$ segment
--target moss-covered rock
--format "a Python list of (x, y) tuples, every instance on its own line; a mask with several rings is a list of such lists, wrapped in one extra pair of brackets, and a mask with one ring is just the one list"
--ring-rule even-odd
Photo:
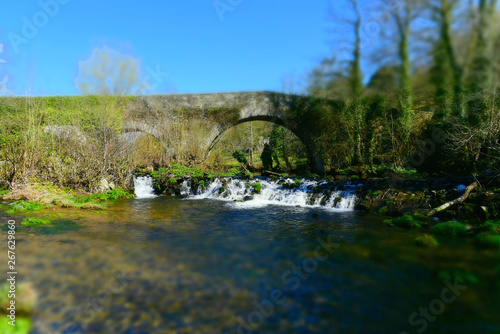
[(431, 235), (426, 234), (416, 238), (414, 241), (416, 245), (422, 247), (426, 248), (430, 248), (437, 247), (438, 245), (438, 243), (436, 239)]
[(453, 236), (453, 237), (466, 235), (468, 231), (467, 226), (459, 222), (452, 221), (448, 221), (448, 222), (439, 223), (435, 225), (431, 228), (431, 232), (434, 234), (440, 235)]
[(399, 227), (409, 229), (418, 229), (422, 227), (422, 223), (415, 218), (411, 215), (407, 215), (397, 218), (384, 220), (384, 223), (388, 224), (392, 224)]
[(474, 238), (474, 242), (476, 246), (483, 248), (498, 249), (500, 249), (500, 234), (496, 234), (489, 232), (484, 232), (479, 234)]

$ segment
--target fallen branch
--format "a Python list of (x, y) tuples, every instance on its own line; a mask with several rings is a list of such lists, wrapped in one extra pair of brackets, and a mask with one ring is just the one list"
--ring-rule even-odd
[(478, 186), (478, 182), (473, 182), (475, 183), (470, 184), (465, 190), (463, 195), (456, 199), (452, 201), (446, 203), (430, 211), (427, 215), (427, 217), (429, 217), (452, 206), (462, 202), (466, 200), (471, 192), (473, 190)]

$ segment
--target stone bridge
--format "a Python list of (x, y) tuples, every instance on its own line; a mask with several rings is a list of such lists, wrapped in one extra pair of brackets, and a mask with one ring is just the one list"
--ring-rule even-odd
[(314, 133), (319, 121), (320, 110), (326, 106), (322, 101), (310, 97), (262, 91), (264, 92), (257, 92), (219, 93), (155, 95), (139, 96), (127, 106), (129, 117), (124, 121), (123, 132), (133, 132), (138, 131), (148, 133), (161, 141), (163, 131), (156, 117), (150, 116), (167, 113), (171, 116), (180, 111), (194, 113), (211, 120), (211, 131), (204, 142), (203, 149), (207, 157), (226, 131), (232, 127), (239, 124), (252, 121), (265, 121), (274, 123), (285, 127), (297, 136), (305, 146), (311, 166), (316, 173), (324, 173), (323, 164), (315, 146)]

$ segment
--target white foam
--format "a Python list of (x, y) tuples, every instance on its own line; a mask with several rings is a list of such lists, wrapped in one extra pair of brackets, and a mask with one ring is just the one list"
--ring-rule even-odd
[(136, 196), (137, 199), (152, 198), (157, 197), (154, 193), (153, 183), (153, 179), (149, 176), (141, 176), (139, 177), (134, 177), (134, 192)]

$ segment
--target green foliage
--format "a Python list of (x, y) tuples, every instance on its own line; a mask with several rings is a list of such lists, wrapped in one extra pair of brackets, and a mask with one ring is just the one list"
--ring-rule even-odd
[(31, 212), (45, 209), (46, 207), (45, 205), (39, 202), (27, 201), (18, 201), (13, 203), (10, 209), (5, 212), (9, 214), (20, 213)]
[(482, 232), (489, 232), (495, 234), (500, 234), (500, 221), (489, 220), (479, 226), (479, 230)]
[(3, 196), (7, 195), (12, 191), (8, 190), (0, 190), (0, 197)]
[(318, 194), (323, 193), (323, 187), (320, 185), (317, 186), (313, 188), (313, 193)]
[(245, 153), (240, 150), (237, 150), (233, 152), (232, 156), (240, 163), (244, 165), (248, 165), (248, 160)]
[(105, 194), (107, 195), (105, 200), (115, 200), (125, 198), (133, 198), (136, 196), (135, 195), (129, 192), (127, 192), (121, 189), (112, 189), (114, 190), (110, 190)]
[(479, 246), (478, 247), (494, 249), (500, 249), (500, 235), (498, 234), (494, 234), (490, 232), (484, 232), (475, 236), (474, 241), (475, 245)]
[(204, 187), (205, 185), (205, 181), (201, 180), (200, 182), (199, 180), (198, 186), (200, 187)]
[[(0, 315), (2, 319), (0, 322), (0, 333), (5, 334), (27, 334), (30, 332), (31, 324), (31, 320), (29, 317), (33, 307), (34, 301), (33, 299), (28, 300), (24, 300), (24, 298), (20, 298), (20, 296), (29, 294), (29, 292), (25, 284), (19, 284), (18, 282), (16, 294), (16, 318), (15, 327), (8, 324), (9, 320), (4, 313)], [(3, 313), (8, 311), (6, 309), (11, 300), (8, 297), (9, 286), (7, 282), (0, 284), (0, 306)]]
[(110, 201), (121, 199), (130, 198), (134, 198), (135, 195), (120, 189), (114, 189), (104, 193), (95, 194), (73, 195), (68, 195), (58, 199), (54, 200), (54, 203), (61, 206), (65, 208), (76, 208), (90, 210), (102, 210), (106, 208), (105, 202)]
[(467, 234), (467, 228), (464, 224), (457, 222), (450, 221), (448, 222), (438, 223), (431, 228), (431, 233), (436, 234), (456, 237), (457, 236), (462, 236)]
[(0, 322), (0, 333), (5, 334), (28, 334), (30, 331), (32, 324), (32, 322), (30, 318), (22, 317), (16, 317), (16, 326), (12, 326), (8, 324), (9, 319), (4, 316)]
[(425, 234), (423, 235), (418, 237), (414, 240), (415, 244), (421, 247), (430, 248), (436, 247), (438, 246), (438, 242), (437, 241), (432, 235)]
[(25, 218), (21, 223), (21, 225), (27, 226), (46, 225), (51, 224), (52, 222), (48, 220), (39, 218)]
[(471, 272), (461, 269), (445, 269), (440, 271), (438, 275), (441, 280), (445, 280), (452, 281), (456, 280), (459, 284), (475, 284), (479, 283), (479, 280), (475, 274)]
[(417, 229), (421, 228), (422, 224), (416, 219), (411, 215), (407, 215), (397, 218), (384, 220), (384, 223), (391, 223), (399, 227), (405, 228), (408, 229)]
[(177, 184), (177, 179), (175, 178), (170, 178), (168, 181), (168, 183), (173, 184)]
[(256, 193), (260, 193), (260, 192), (262, 188), (262, 187), (261, 183), (256, 183), (254, 184), (253, 185), (254, 190)]

